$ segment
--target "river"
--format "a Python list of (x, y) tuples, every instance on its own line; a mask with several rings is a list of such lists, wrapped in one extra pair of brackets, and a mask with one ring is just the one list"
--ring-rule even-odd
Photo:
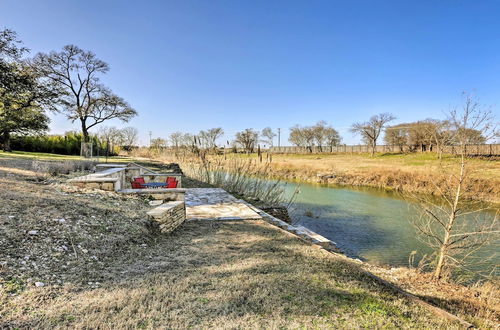
[[(416, 230), (408, 220), (417, 213), (410, 202), (402, 198), (396, 193), (374, 188), (357, 188), (335, 187), (301, 183), (300, 192), (295, 197), (291, 215), (295, 222), (316, 232), (335, 242), (346, 255), (376, 264), (395, 266), (408, 266), (408, 258), (412, 251), (418, 251), (417, 260), (422, 254), (430, 252), (429, 248), (417, 239)], [(498, 244), (484, 249), (478, 253), (484, 259), (496, 253), (497, 257), (490, 261), (488, 267), (495, 264), (499, 265)], [(298, 184), (288, 182), (285, 186), (285, 193), (289, 199)], [(494, 213), (488, 213), (482, 215), (494, 217)]]

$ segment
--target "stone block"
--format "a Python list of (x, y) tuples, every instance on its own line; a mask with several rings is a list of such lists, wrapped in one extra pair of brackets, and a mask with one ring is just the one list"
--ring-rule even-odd
[(148, 216), (155, 222), (159, 223), (160, 231), (164, 233), (169, 233), (174, 230), (184, 222), (186, 218), (185, 203), (182, 201), (170, 201), (172, 202), (167, 202), (147, 212)]

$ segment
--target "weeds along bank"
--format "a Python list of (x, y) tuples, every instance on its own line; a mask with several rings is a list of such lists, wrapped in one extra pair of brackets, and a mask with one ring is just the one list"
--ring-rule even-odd
[[(270, 154), (266, 153), (256, 154), (228, 153), (220, 155), (213, 155), (204, 153), (198, 154), (186, 150), (178, 151), (168, 149), (162, 150), (151, 150), (147, 148), (139, 148), (128, 155), (179, 163), (191, 171), (192, 175), (203, 181), (218, 182), (222, 177), (211, 177), (200, 169), (216, 169), (221, 172), (245, 174), (266, 179), (349, 186), (364, 186), (413, 193), (440, 195), (440, 190), (451, 176), (456, 174), (457, 160), (455, 156), (445, 154), (440, 161), (435, 154), (418, 153), (414, 154), (380, 154), (372, 157), (367, 154)], [(472, 158), (468, 162), (469, 179), (466, 186), (465, 194), (471, 199), (500, 204), (500, 159), (495, 156), (485, 158)]]
[(180, 164), (184, 174), (188, 177), (223, 189), (258, 206), (281, 206), (289, 204), (291, 200), (285, 198), (283, 185), (281, 181), (274, 178), (271, 167), (267, 165), (241, 159), (225, 160), (218, 158), (191, 157), (177, 158), (166, 155), (157, 155), (154, 159), (159, 159), (163, 161), (174, 161)]
[[(248, 155), (229, 153), (225, 155), (206, 155), (205, 158), (210, 167), (222, 168), (224, 172), (240, 172), (244, 170), (254, 176), (258, 176), (265, 179), (272, 179), (313, 183), (321, 183), (346, 186), (365, 186), (399, 191), (404, 192), (440, 195), (439, 187), (445, 186), (446, 182), (457, 170), (457, 164), (455, 156), (444, 156), (442, 160), (437, 159), (434, 154), (396, 154), (378, 155), (372, 158), (368, 155), (318, 154), (311, 155), (277, 154), (252, 154)], [(495, 203), (500, 203), (500, 159), (493, 158), (474, 158), (469, 160), (470, 179), (466, 186), (466, 194), (472, 199)], [(150, 157), (187, 164), (191, 167), (202, 163), (199, 157), (189, 153), (176, 153), (169, 151), (167, 152), (149, 153)]]

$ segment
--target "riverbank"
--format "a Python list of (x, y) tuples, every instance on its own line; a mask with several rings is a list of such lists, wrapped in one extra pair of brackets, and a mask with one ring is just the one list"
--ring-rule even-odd
[(396, 291), (391, 290), (369, 277), (359, 266), (334, 255), (325, 256), (321, 251), (263, 221), (191, 221), (185, 223), (170, 235), (162, 235), (149, 225), (145, 213), (149, 208), (147, 202), (137, 197), (125, 197), (112, 192), (79, 189), (63, 183), (73, 174), (52, 175), (34, 171), (31, 162), (26, 159), (18, 160), (1, 157), (0, 162), (0, 206), (2, 210), (0, 230), (0, 328), (100, 328), (112, 325), (117, 328), (155, 328), (167, 326), (173, 328), (306, 328), (314, 327), (365, 328), (459, 327), (433, 315)]
[[(438, 195), (440, 190), (435, 187), (442, 187), (456, 168), (457, 158), (446, 154), (441, 161), (437, 159), (435, 154), (416, 153), (414, 154), (378, 154), (373, 157), (367, 154), (280, 154), (264, 155), (261, 163), (257, 154), (229, 154), (225, 156), (212, 156), (208, 159), (219, 162), (227, 162), (230, 169), (230, 162), (243, 160), (257, 162), (269, 173), (277, 179), (313, 183), (324, 183), (343, 186), (365, 186), (399, 191), (404, 192)], [(473, 158), (468, 161), (468, 168), (470, 172), (470, 182), (465, 193), (471, 198), (496, 204), (500, 204), (500, 160), (497, 156), (487, 158)]]
[[(396, 327), (400, 328), (459, 327), (436, 319), (405, 298), (362, 274), (365, 268), (398, 286), (413, 278), (397, 275), (405, 272), (381, 268), (364, 263), (355, 264), (336, 254), (326, 255), (268, 224), (258, 221), (203, 223), (187, 222), (169, 237), (152, 232), (142, 216), (149, 207), (140, 199), (118, 197), (113, 193), (87, 192), (63, 189), (67, 175), (53, 177), (47, 174), (32, 172), (31, 161), (25, 154), (21, 161), (0, 155), (0, 201), (3, 211), (0, 259), (9, 261), (0, 265), (0, 318), (4, 322), (0, 326), (49, 328), (58, 327), (98, 327), (111, 322), (119, 327), (135, 327), (152, 328), (167, 324), (177, 327), (332, 327)], [(498, 287), (465, 287), (442, 283), (408, 290), (479, 327), (492, 328), (500, 321), (497, 301)], [(189, 188), (204, 184), (190, 179), (182, 180)], [(143, 165), (154, 167), (162, 164), (141, 159)], [(414, 281), (427, 281), (427, 277), (416, 274)], [(461, 288), (454, 294), (446, 294), (455, 288)], [(36, 235), (27, 235), (30, 230), (37, 230)], [(41, 282), (45, 285), (36, 287), (35, 282)], [(133, 158), (119, 161), (139, 161)], [(38, 302), (44, 300), (43, 309)]]

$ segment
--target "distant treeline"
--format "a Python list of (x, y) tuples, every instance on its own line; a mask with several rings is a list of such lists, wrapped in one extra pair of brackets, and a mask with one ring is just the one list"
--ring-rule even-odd
[[(14, 135), (11, 139), (11, 148), (14, 150), (32, 152), (38, 152), (59, 154), (68, 155), (80, 155), (81, 148), (81, 144), (83, 140), (83, 134), (74, 132), (67, 132), (63, 135), (30, 135), (26, 136)], [(97, 136), (91, 134), (89, 143), (92, 143), (95, 155), (97, 151), (104, 156), (107, 149), (106, 142), (102, 142)]]

